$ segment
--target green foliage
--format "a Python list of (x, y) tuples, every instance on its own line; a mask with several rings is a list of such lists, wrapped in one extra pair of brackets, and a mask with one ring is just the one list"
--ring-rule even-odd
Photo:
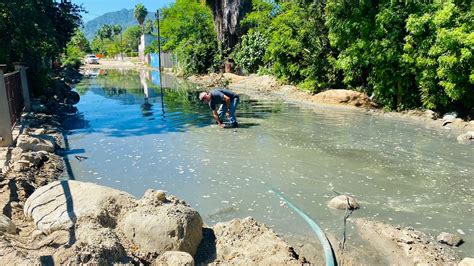
[[(138, 25), (138, 36), (135, 42), (129, 39), (136, 36), (132, 35), (132, 34), (136, 28), (132, 28), (127, 34), (127, 38), (125, 43), (122, 34), (122, 27), (119, 25), (103, 25), (98, 31), (91, 44), (92, 51), (109, 56), (114, 56), (125, 50), (124, 47), (130, 46), (130, 41), (133, 44), (138, 42), (141, 31)], [(138, 50), (138, 44), (136, 46)]]
[(30, 69), (31, 86), (33, 93), (37, 95), (43, 92), (44, 88), (49, 85), (49, 74), (51, 70), (52, 63), (58, 60), (70, 39), (74, 34), (75, 29), (80, 25), (81, 14), (82, 8), (70, 2), (61, 2), (46, 0), (10, 0), (8, 1), (0, 1), (0, 63), (7, 64), (9, 70), (13, 70), (13, 62), (24, 62)]
[(143, 27), (145, 19), (148, 14), (148, 13), (147, 9), (142, 5), (144, 4), (137, 4), (135, 7), (134, 12), (134, 16), (139, 24), (139, 25)]
[(73, 68), (78, 69), (85, 55), (91, 51), (90, 45), (88, 41), (83, 32), (76, 28), (75, 35), (71, 39), (71, 41), (67, 44), (62, 60), (62, 67), (69, 67)]
[(243, 36), (240, 44), (236, 47), (236, 51), (234, 53), (233, 58), (236, 63), (238, 67), (242, 68), (245, 72), (250, 73), (255, 73), (264, 63), (264, 57), (268, 44), (268, 40), (263, 34), (258, 31), (251, 31)]
[(272, 71), (279, 78), (287, 82), (294, 83), (303, 83), (304, 89), (314, 92), (330, 85), (335, 80), (329, 61), (332, 52), (329, 46), (329, 42), (327, 38), (324, 20), (323, 4), (318, 1), (309, 4), (294, 2), (286, 2), (281, 4), (280, 8), (280, 12), (272, 21), (270, 31), (270, 40), (266, 56), (266, 62), (272, 65)]
[(9, 64), (10, 68), (12, 62), (22, 61), (26, 63), (35, 70), (39, 71), (42, 68), (48, 68), (53, 60), (59, 57), (68, 42), (73, 35), (75, 29), (80, 25), (80, 13), (83, 9), (78, 6), (69, 2), (59, 3), (55, 1), (41, 0), (10, 0), (8, 1), (0, 1), (0, 62)]
[(140, 26), (132, 26), (128, 28), (123, 32), (123, 46), (124, 52), (128, 54), (131, 53), (137, 53), (138, 51), (139, 42), (141, 34), (141, 31)]
[(413, 75), (415, 75), (423, 106), (430, 109), (448, 110), (454, 106), (467, 113), (474, 114), (474, 27), (473, 6), (457, 4), (453, 0), (442, 3), (434, 4), (426, 7), (420, 12), (411, 14), (407, 20), (406, 26), (408, 33), (404, 49), (405, 53), (403, 57), (404, 61), (413, 67)]
[(169, 7), (164, 9), (161, 23), (161, 35), (163, 39), (163, 51), (172, 51), (177, 54), (183, 72), (187, 75), (195, 73), (204, 73), (212, 66), (217, 47), (216, 35), (214, 29), (211, 12), (209, 8), (192, 0), (178, 0)]
[(263, 33), (268, 33), (270, 28), (268, 27), (271, 23), (273, 18), (277, 15), (278, 5), (272, 2), (265, 0), (252, 0), (252, 12), (249, 13), (241, 20), (240, 25), (245, 31), (257, 31)]

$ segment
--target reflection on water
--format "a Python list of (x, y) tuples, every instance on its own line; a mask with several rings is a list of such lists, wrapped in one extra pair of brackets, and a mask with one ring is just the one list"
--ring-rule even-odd
[(80, 116), (70, 124), (69, 142), (72, 150), (84, 150), (82, 154), (90, 159), (79, 162), (69, 155), (73, 174), (77, 180), (94, 182), (125, 190), (139, 197), (149, 188), (163, 189), (186, 200), (201, 213), (206, 222), (210, 224), (235, 217), (253, 216), (273, 227), (277, 232), (311, 235), (303, 221), (281, 203), (269, 189), (276, 188), (326, 228), (340, 232), (343, 213), (326, 209), (326, 202), (335, 195), (334, 191), (353, 195), (361, 201), (362, 209), (352, 214), (357, 217), (369, 217), (395, 224), (410, 226), (434, 234), (441, 232), (463, 232), (466, 242), (459, 250), (472, 257), (474, 248), (473, 189), (472, 184), (474, 145), (458, 145), (449, 131), (425, 128), (411, 121), (371, 116), (362, 113), (331, 108), (303, 109), (293, 105), (277, 101), (256, 101), (244, 95), (237, 111), (240, 128), (236, 131), (218, 129), (214, 124), (209, 108), (199, 102), (197, 89), (165, 75), (163, 79), (163, 94), (159, 86), (159, 76), (156, 72), (132, 73), (109, 71), (94, 78), (84, 80), (76, 89), (81, 93)]

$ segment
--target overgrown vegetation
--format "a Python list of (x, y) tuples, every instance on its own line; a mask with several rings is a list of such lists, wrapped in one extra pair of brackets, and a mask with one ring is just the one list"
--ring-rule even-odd
[(216, 35), (214, 29), (211, 12), (209, 8), (193, 0), (177, 0), (174, 4), (167, 8), (163, 9), (161, 25), (161, 35), (163, 39), (163, 51), (171, 51), (177, 54), (181, 67), (185, 74), (204, 73), (208, 71), (208, 69), (213, 67), (217, 49)]
[[(233, 51), (222, 53), (216, 52), (221, 45), (215, 42), (215, 33), (211, 32), (212, 26), (211, 12), (207, 7), (190, 0), (180, 0), (165, 10), (162, 22), (166, 50), (178, 53), (180, 61), (184, 63), (187, 74), (201, 73), (221, 65), (228, 60), (233, 60), (244, 73), (255, 73), (261, 70), (269, 71), (284, 82), (296, 84), (301, 88), (314, 93), (331, 88), (346, 88), (365, 92), (384, 108), (391, 110), (400, 110), (421, 107), (442, 112), (457, 110), (465, 115), (474, 115), (474, 5), (472, 1), (460, 0), (432, 1), (370, 1), (366, 0), (352, 1), (324, 1), (292, 0), (288, 1), (252, 0), (252, 9), (240, 23), (240, 41)], [(218, 54), (230, 54), (230, 58), (221, 58)]]
[(11, 70), (13, 62), (23, 62), (30, 67), (33, 88), (38, 89), (42, 88), (48, 80), (47, 75), (50, 71), (54, 62), (57, 62), (64, 51), (68, 42), (74, 34), (81, 21), (80, 13), (82, 9), (80, 6), (70, 3), (69, 1), (59, 2), (47, 0), (12, 0), (8, 1), (0, 1), (0, 63), (7, 64)]

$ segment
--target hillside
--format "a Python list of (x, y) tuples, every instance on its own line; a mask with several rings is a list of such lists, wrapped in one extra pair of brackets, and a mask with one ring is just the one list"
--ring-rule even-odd
[[(86, 36), (90, 40), (92, 40), (94, 36), (101, 26), (107, 24), (111, 25), (112, 24), (116, 24), (121, 25), (124, 29), (130, 26), (136, 25), (138, 24), (136, 20), (133, 15), (133, 9), (127, 10), (129, 9), (123, 9), (118, 11), (106, 13), (103, 15), (91, 20), (84, 24), (83, 30)], [(146, 19), (154, 19), (153, 13), (149, 13)]]

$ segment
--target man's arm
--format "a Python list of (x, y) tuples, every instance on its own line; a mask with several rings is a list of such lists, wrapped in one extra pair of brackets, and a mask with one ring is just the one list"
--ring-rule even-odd
[(220, 127), (224, 127), (224, 124), (222, 123), (216, 110), (212, 110), (212, 113), (215, 120)]

